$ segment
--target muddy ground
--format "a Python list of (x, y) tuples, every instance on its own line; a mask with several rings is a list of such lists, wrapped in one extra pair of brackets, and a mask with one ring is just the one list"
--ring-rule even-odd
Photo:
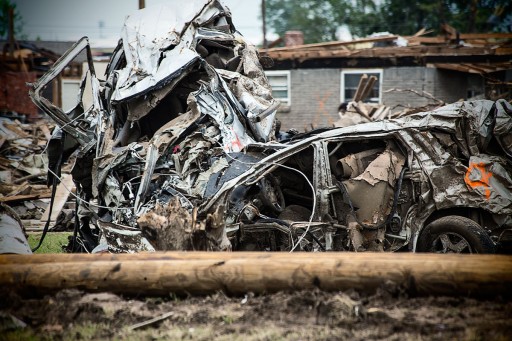
[[(24, 298), (12, 293), (2, 293), (4, 298), (0, 301), (0, 339), (7, 340), (43, 339), (86, 340), (161, 340), (330, 340), (334, 339), (357, 340), (512, 340), (512, 300), (500, 298), (488, 300), (478, 300), (470, 298), (438, 297), (409, 297), (393, 289), (382, 289), (372, 295), (360, 295), (355, 292), (323, 292), (318, 290), (237, 297), (228, 297), (222, 293), (204, 297), (123, 297), (108, 293), (87, 294), (76, 290), (69, 290), (38, 298)], [(137, 324), (155, 318), (161, 319), (143, 326)], [(22, 329), (20, 320), (27, 325)]]

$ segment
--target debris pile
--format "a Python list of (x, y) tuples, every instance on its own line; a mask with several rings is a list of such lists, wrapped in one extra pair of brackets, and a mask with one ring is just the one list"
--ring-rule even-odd
[[(0, 202), (7, 204), (12, 207), (22, 221), (24, 227), (28, 230), (40, 231), (49, 216), (49, 210), (48, 206), (52, 191), (47, 185), (47, 175), (48, 159), (45, 152), (46, 146), (51, 137), (51, 132), (53, 125), (42, 119), (31, 124), (23, 123), (16, 119), (0, 118), (0, 198)], [(73, 185), (70, 175), (65, 190), (61, 184), (57, 195), (58, 199), (51, 216), (53, 230), (64, 230), (72, 228), (73, 201), (68, 204), (67, 200)], [(62, 170), (63, 177), (70, 173), (70, 169), (68, 164)]]
[[(337, 41), (263, 49), (259, 52), (267, 55), (277, 62), (293, 60), (297, 65), (311, 60), (340, 57), (351, 58), (386, 58), (396, 62), (400, 58), (410, 58), (425, 59), (430, 67), (482, 74), (487, 74), (511, 68), (510, 53), (510, 42), (512, 38), (512, 33), (460, 33), (448, 25), (444, 25), (443, 30), (446, 34), (438, 36), (427, 36), (432, 32), (422, 29), (412, 36), (402, 36), (391, 34), (387, 32), (359, 39), (347, 41)], [(462, 63), (451, 62), (449, 57), (458, 55), (473, 56), (486, 56), (485, 59), (470, 61)], [(429, 56), (447, 57), (445, 62), (441, 59), (429, 60)]]
[[(49, 170), (48, 181), (55, 187), (59, 181), (63, 162), (71, 156), (77, 158), (71, 171), (78, 199), (75, 224), (78, 251), (135, 252), (149, 250), (378, 251), (488, 252), (500, 251), (512, 238), (512, 167), (512, 107), (505, 100), (461, 102), (429, 111), (407, 115), (395, 120), (375, 120), (390, 116), (383, 113), (368, 115), (370, 122), (337, 129), (324, 129), (301, 134), (280, 135), (275, 117), (279, 102), (274, 99), (261, 65), (267, 62), (234, 28), (228, 9), (216, 0), (193, 2), (179, 8), (158, 7), (144, 9), (127, 18), (120, 41), (107, 68), (105, 80), (97, 79), (89, 52), (89, 74), (83, 80), (78, 98), (83, 99), (86, 88), (92, 91), (92, 105), (82, 100), (66, 112), (42, 96), (43, 90), (83, 50), (91, 52), (87, 38), (82, 38), (33, 87), (30, 94), (35, 103), (60, 126), (52, 135), (48, 147)], [(371, 86), (363, 84), (359, 96), (361, 100)], [(350, 105), (362, 111), (359, 101)]]
[(0, 42), (0, 83), (2, 87), (0, 94), (0, 111), (4, 115), (9, 115), (12, 117), (26, 117), (31, 121), (35, 121), (39, 118), (37, 108), (27, 95), (26, 97), (27, 90), (26, 83), (33, 83), (39, 77), (43, 75), (58, 58), (59, 56), (53, 52), (45, 49), (39, 48), (32, 44), (11, 39), (11, 41), (5, 42)]
[(369, 95), (373, 86), (378, 79), (374, 76), (369, 76), (364, 73), (361, 78), (353, 100), (347, 103), (341, 103), (338, 109), (339, 119), (334, 123), (334, 127), (345, 127), (357, 124), (383, 120), (393, 118), (398, 118), (420, 112), (434, 110), (446, 104), (442, 101), (437, 99), (429, 93), (425, 91), (420, 92), (410, 89), (390, 89), (385, 92), (411, 92), (418, 96), (427, 98), (432, 103), (419, 107), (403, 107), (402, 110), (397, 110), (397, 106), (392, 107), (380, 104), (370, 103), (363, 102)]

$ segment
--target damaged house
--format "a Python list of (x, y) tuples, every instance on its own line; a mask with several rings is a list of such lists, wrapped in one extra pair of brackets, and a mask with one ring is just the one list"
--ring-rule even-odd
[[(82, 38), (33, 87), (29, 95), (58, 125), (48, 145), (49, 168), (48, 185), (58, 184), (61, 163), (71, 155), (76, 158), (72, 173), (77, 192), (76, 235), (73, 250), (124, 252), (160, 250), (377, 251), (492, 252), (500, 251), (512, 237), (512, 178), (510, 173), (512, 158), (512, 108), (507, 102), (478, 101), (457, 103), (431, 112), (419, 113), (402, 120), (376, 122), (339, 129), (318, 130), (305, 134), (280, 134), (275, 116), (280, 102), (273, 98), (271, 88), (260, 64), (269, 62), (234, 28), (229, 10), (217, 0), (188, 2), (185, 6), (146, 8), (127, 18), (119, 44), (112, 56), (104, 78), (95, 74), (87, 38)], [(81, 50), (88, 54), (89, 73), (81, 84), (76, 106), (66, 112), (40, 94)], [(87, 88), (92, 92), (92, 105), (84, 106), (83, 95)]]
[(391, 109), (387, 117), (405, 108), (417, 108), (433, 103), (432, 99), (421, 95), (427, 93), (442, 102), (449, 103), (469, 99), (489, 99), (512, 98), (512, 64), (511, 33), (459, 33), (449, 26), (443, 25), (444, 35), (433, 37), (425, 36), (426, 31), (422, 30), (415, 35), (406, 37), (385, 33), (350, 41), (338, 41), (301, 45), (300, 39), (290, 46), (270, 48), (259, 52), (274, 59), (274, 65), (266, 73), (275, 95), (282, 103), (277, 116), (285, 130), (292, 128), (302, 131), (320, 127), (331, 126), (338, 120), (338, 108), (341, 103), (347, 103), (353, 100), (361, 77), (366, 74), (377, 78), (365, 102), (375, 105), (386, 106)]

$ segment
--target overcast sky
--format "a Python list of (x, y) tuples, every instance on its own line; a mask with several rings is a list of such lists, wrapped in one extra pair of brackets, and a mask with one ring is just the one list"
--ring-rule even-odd
[[(30, 40), (40, 39), (45, 40), (75, 41), (83, 36), (89, 36), (92, 46), (101, 47), (114, 47), (119, 38), (123, 22), (125, 17), (138, 9), (138, 0), (12, 0), (22, 17), (24, 23), (23, 30)], [(250, 41), (257, 45), (262, 39), (262, 28), (260, 16), (261, 10), (261, 0), (222, 0), (230, 8), (236, 28)], [(146, 7), (173, 2), (188, 1), (186, 0), (145, 0)]]

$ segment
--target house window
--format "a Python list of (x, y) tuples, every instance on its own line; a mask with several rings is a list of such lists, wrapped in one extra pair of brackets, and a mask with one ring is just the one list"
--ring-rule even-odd
[(355, 94), (359, 84), (360, 79), (365, 73), (369, 76), (367, 77), (374, 76), (378, 78), (374, 85), (368, 96), (364, 100), (364, 102), (373, 103), (381, 103), (381, 93), (382, 73), (382, 69), (360, 69), (356, 70), (343, 70), (341, 73), (341, 102), (349, 102), (353, 100)]
[(74, 108), (77, 104), (79, 100), (78, 95), (79, 97), (80, 91), (80, 85), (81, 81), (80, 79), (62, 78), (61, 84), (62, 88), (61, 87), (62, 110), (66, 112)]
[(290, 89), (290, 71), (266, 71), (265, 73), (269, 83), (272, 88), (272, 94), (274, 98), (279, 100), (282, 104), (282, 106), (290, 106), (291, 102)]

